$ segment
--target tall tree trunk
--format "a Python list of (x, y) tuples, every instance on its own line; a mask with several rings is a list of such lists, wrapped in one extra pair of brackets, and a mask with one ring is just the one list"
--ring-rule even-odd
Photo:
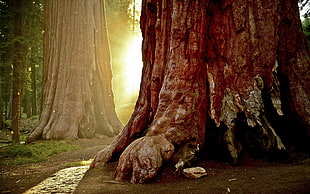
[(279, 39), (277, 47), (278, 60), (279, 64), (279, 73), (281, 77), (281, 81), (288, 87), (283, 88), (283, 93), (286, 98), (285, 100), (290, 110), (295, 118), (302, 123), (305, 128), (308, 129), (307, 134), (310, 137), (310, 103), (309, 99), (310, 93), (310, 87), (308, 86), (310, 81), (310, 62), (309, 49), (307, 44), (307, 40), (302, 31), (299, 17), (294, 14), (298, 9), (296, 2), (291, 0), (292, 1), (284, 1), (279, 5), (279, 9), (281, 18), (278, 22), (278, 31)]
[[(309, 58), (309, 52), (306, 48), (300, 26), (297, 3), (292, 0), (273, 1), (263, 2), (259, 0), (253, 1), (192, 1), (164, 0), (160, 1), (146, 0), (142, 4), (141, 26), (143, 37), (143, 44), (142, 48), (144, 65), (139, 97), (133, 114), (130, 120), (123, 130), (110, 146), (99, 152), (90, 167), (100, 166), (120, 156), (118, 166), (116, 170), (116, 179), (124, 179), (131, 177), (131, 183), (141, 183), (153, 178), (164, 160), (170, 160), (173, 153), (188, 142), (193, 141), (199, 144), (208, 157), (216, 149), (225, 145), (226, 149), (220, 149), (218, 155), (224, 155), (229, 156), (234, 164), (238, 163), (240, 154), (243, 149), (253, 154), (283, 152), (286, 148), (277, 132), (294, 130), (294, 128), (275, 128), (273, 119), (268, 112), (275, 112), (277, 119), (285, 120), (289, 111), (281, 108), (291, 105), (291, 110), (306, 127), (309, 123)], [(290, 24), (283, 26), (283, 22)], [(283, 36), (284, 31), (288, 33)], [(287, 37), (292, 36), (293, 40)], [(286, 78), (286, 82), (281, 79)]]
[(77, 1), (65, 0), (67, 1), (59, 0), (55, 1), (45, 1), (44, 63), (44, 68), (43, 72), (44, 80), (42, 111), (38, 125), (27, 140), (32, 141), (40, 136), (44, 139), (75, 139), (79, 137), (93, 137), (95, 133), (100, 133), (108, 135), (114, 135), (118, 133), (122, 126), (117, 117), (114, 108), (113, 95), (111, 87), (111, 80), (112, 76), (110, 64), (110, 55), (106, 25), (103, 0), (81, 0)]
[(31, 94), (28, 88), (26, 87), (24, 87), (23, 90), (23, 102), (22, 104), (23, 108), (23, 112), (21, 113), (26, 113), (27, 118), (31, 117), (32, 115), (31, 111), (31, 107), (30, 94)]
[(31, 66), (31, 87), (32, 91), (31, 98), (31, 112), (32, 116), (36, 115), (38, 114), (37, 107), (37, 84), (36, 67), (35, 63), (32, 63)]
[(12, 139), (13, 144), (19, 144), (20, 142), (20, 128), (21, 108), (22, 78), (24, 70), (24, 60), (22, 59), (25, 59), (24, 52), (23, 40), (21, 39), (22, 35), (22, 9), (23, 1), (15, 0), (10, 2), (9, 6), (13, 10), (14, 16), (14, 21), (15, 23), (14, 28), (14, 32), (13, 32), (16, 39), (14, 43), (14, 48), (16, 49), (14, 54), (13, 61), (13, 69), (12, 92), (12, 128), (13, 132)]
[[(4, 112), (4, 108), (3, 97), (2, 93), (3, 91), (2, 87), (3, 89), (2, 83), (0, 83), (0, 130), (5, 128), (4, 115), (3, 116)], [(0, 71), (2, 74), (1, 70), (0, 68)]]

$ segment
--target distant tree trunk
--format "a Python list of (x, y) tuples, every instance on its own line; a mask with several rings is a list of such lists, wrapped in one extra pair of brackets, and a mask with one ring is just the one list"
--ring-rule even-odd
[[(295, 129), (299, 122), (289, 117), (295, 116), (309, 129), (309, 86), (310, 82), (309, 55), (300, 26), (297, 2), (292, 0), (272, 1), (265, 2), (259, 1), (197, 1), (183, 0), (163, 1), (145, 0), (142, 5), (141, 26), (143, 37), (143, 74), (139, 97), (132, 117), (123, 130), (110, 146), (99, 152), (90, 167), (100, 166), (120, 156), (115, 178), (121, 180), (131, 177), (131, 183), (142, 183), (154, 177), (164, 160), (170, 160), (172, 154), (188, 142), (193, 141), (198, 143), (208, 157), (215, 153), (220, 156), (229, 156), (234, 164), (237, 164), (242, 150), (255, 155), (266, 153), (282, 152), (287, 148), (277, 132), (282, 134), (284, 139), (289, 139), (291, 134), (305, 135), (307, 139), (299, 139), (305, 143), (309, 140), (303, 127)], [(285, 125), (276, 125), (277, 121), (283, 122)], [(285, 126), (292, 121), (294, 126)]]
[(4, 94), (6, 94), (4, 98), (4, 110), (5, 108), (4, 112), (5, 118), (3, 119), (7, 119), (11, 118), (11, 107), (12, 109), (11, 102), (11, 93), (9, 87), (5, 87), (4, 92)]
[(76, 1), (66, 0), (57, 0), (53, 1), (45, 1), (45, 23), (44, 42), (43, 97), (42, 110), (38, 126), (34, 130), (28, 138), (28, 141), (32, 141), (40, 137), (44, 139), (75, 139), (79, 137), (93, 137), (95, 133), (102, 133), (110, 136), (118, 134), (122, 126), (117, 117), (114, 108), (113, 95), (111, 87), (111, 82), (112, 76), (110, 64), (110, 55), (106, 25), (103, 0), (80, 0)]
[(23, 2), (18, 0), (13, 0), (9, 3), (9, 7), (13, 10), (12, 13), (14, 13), (14, 34), (15, 38), (14, 45), (15, 51), (12, 63), (13, 65), (13, 69), (12, 92), (12, 128), (13, 132), (12, 139), (13, 144), (20, 144), (20, 129), (21, 107), (22, 84), (22, 79), (25, 67), (24, 62), (25, 57), (24, 52), (23, 40), (21, 39), (22, 35), (22, 8)]
[[(3, 93), (2, 87), (2, 83), (0, 83), (0, 130), (4, 128), (5, 128), (4, 115), (3, 116), (4, 112), (4, 108), (3, 97), (2, 93), (3, 95), (2, 91)], [(0, 71), (2, 74), (1, 70)]]
[(31, 115), (33, 116), (38, 114), (37, 107), (37, 84), (36, 67), (34, 63), (32, 63), (31, 66), (31, 88), (32, 92), (31, 97)]
[(23, 90), (23, 96), (24, 94), (23, 98), (24, 98), (22, 105), (23, 107), (23, 112), (21, 113), (26, 113), (27, 118), (31, 117), (32, 113), (31, 115), (31, 106), (30, 95), (31, 93), (27, 87), (24, 87)]

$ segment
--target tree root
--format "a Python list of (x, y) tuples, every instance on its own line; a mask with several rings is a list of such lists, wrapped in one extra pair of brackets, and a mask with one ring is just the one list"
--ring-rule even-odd
[(155, 177), (158, 171), (162, 164), (163, 160), (169, 160), (174, 152), (174, 147), (165, 137), (161, 136), (146, 136), (136, 140), (129, 145), (124, 151), (121, 155), (119, 161), (118, 165), (116, 169), (115, 180), (124, 180), (131, 176), (131, 183), (143, 183)]

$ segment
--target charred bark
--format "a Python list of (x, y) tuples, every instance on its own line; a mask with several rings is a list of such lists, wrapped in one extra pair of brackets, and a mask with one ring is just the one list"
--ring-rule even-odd
[[(245, 1), (156, 1), (148, 0), (143, 2), (141, 20), (141, 26), (143, 37), (143, 44), (142, 48), (144, 65), (139, 97), (133, 114), (129, 122), (111, 145), (97, 154), (90, 167), (100, 166), (120, 156), (115, 178), (122, 180), (131, 177), (131, 183), (139, 183), (147, 181), (156, 175), (158, 168), (164, 160), (170, 160), (172, 152), (178, 149), (188, 142), (193, 141), (198, 143), (208, 155), (217, 147), (220, 155), (225, 155), (225, 149), (233, 164), (237, 164), (243, 149), (255, 155), (263, 153), (285, 152), (286, 146), (279, 135), (295, 128), (283, 128), (275, 123), (269, 111), (273, 112), (277, 119), (283, 119), (289, 113), (283, 107), (291, 106), (292, 114), (296, 114), (309, 130), (309, 86), (309, 52), (306, 48), (298, 17), (298, 11), (297, 2), (290, 0), (262, 2), (258, 0), (253, 2)], [(289, 16), (290, 26), (282, 24)], [(166, 145), (165, 149), (161, 149), (159, 145)], [(283, 81), (282, 76), (288, 81)]]
[(38, 125), (30, 135), (27, 141), (32, 141), (41, 137), (44, 139), (75, 139), (79, 137), (84, 137), (88, 138), (93, 137), (95, 133), (100, 133), (111, 136), (118, 134), (122, 126), (115, 113), (111, 83), (112, 75), (110, 63), (110, 55), (104, 10), (104, 1), (100, 0), (88, 1), (45, 1), (45, 22), (44, 45), (44, 71), (43, 69), (44, 81), (42, 111)]

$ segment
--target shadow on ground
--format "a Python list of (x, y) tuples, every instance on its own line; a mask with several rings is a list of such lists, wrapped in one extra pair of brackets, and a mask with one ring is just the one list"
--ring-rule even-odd
[(188, 179), (184, 177), (177, 176), (172, 173), (173, 169), (168, 167), (162, 170), (157, 178), (148, 184), (140, 184), (134, 185), (127, 182), (122, 182), (114, 181), (113, 177), (117, 163), (113, 163), (103, 167), (88, 170), (75, 191), (76, 194), (83, 193), (156, 193), (231, 193), (310, 193), (310, 160), (308, 159), (296, 164), (290, 164), (268, 163), (261, 161), (256, 161), (249, 164), (245, 164), (235, 167), (226, 164), (215, 162), (203, 162), (197, 165), (204, 167), (208, 172), (208, 176), (198, 179)]

